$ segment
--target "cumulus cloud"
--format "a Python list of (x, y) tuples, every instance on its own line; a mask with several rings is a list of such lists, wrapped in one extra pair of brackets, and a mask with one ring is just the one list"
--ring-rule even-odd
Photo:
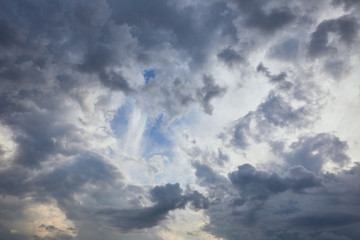
[[(354, 202), (356, 198), (347, 201), (339, 191), (348, 196), (356, 196), (353, 186), (349, 186), (341, 190), (335, 186), (355, 179), (358, 172), (358, 167), (338, 175), (317, 175), (301, 166), (293, 166), (284, 175), (258, 170), (249, 164), (240, 165), (237, 170), (229, 173), (228, 192), (220, 201), (213, 202), (213, 207), (207, 210), (211, 223), (208, 227), (209, 231), (216, 233), (220, 236), (229, 239), (235, 239), (239, 236), (243, 236), (247, 239), (260, 235), (253, 229), (271, 229), (269, 233), (262, 232), (265, 239), (276, 237), (281, 239), (292, 236), (296, 239), (305, 239), (309, 237), (306, 232), (312, 232), (312, 236), (330, 236), (347, 239), (353, 239), (359, 232), (352, 228), (359, 220), (359, 215), (350, 210), (346, 205), (350, 204), (354, 208), (358, 209), (358, 204)], [(218, 181), (219, 188), (223, 188), (223, 181)], [(283, 233), (284, 229), (291, 229), (291, 232)], [(229, 225), (219, 225), (220, 222), (225, 222)], [(238, 229), (231, 227), (232, 223), (236, 225)], [(328, 202), (324, 202), (325, 199), (333, 199)], [(312, 210), (315, 203), (317, 210)], [(219, 209), (223, 209), (220, 214)], [(241, 232), (246, 230), (246, 234)]]
[(329, 33), (334, 33), (338, 35), (340, 39), (340, 41), (346, 44), (351, 44), (353, 41), (357, 33), (357, 23), (356, 19), (350, 16), (344, 16), (337, 19), (325, 20), (318, 25), (316, 29), (312, 34), (310, 43), (308, 49), (310, 57), (316, 57), (337, 52), (336, 46), (331, 46), (331, 43), (329, 43)]
[(227, 49), (224, 49), (217, 54), (217, 57), (224, 62), (229, 65), (232, 66), (236, 64), (242, 63), (244, 60), (244, 59), (241, 55), (241, 54), (234, 50), (230, 48), (225, 48)]
[(113, 226), (121, 229), (127, 231), (134, 229), (140, 229), (153, 227), (158, 225), (160, 221), (166, 219), (169, 212), (176, 209), (183, 209), (188, 202), (196, 209), (204, 209), (208, 208), (208, 200), (201, 194), (197, 191), (190, 192), (184, 195), (182, 194), (182, 190), (178, 184), (167, 184), (164, 186), (157, 186), (150, 191), (151, 199), (155, 204), (154, 206), (135, 209), (125, 209), (121, 210), (111, 209), (105, 209), (98, 212), (99, 215), (106, 216)]
[(197, 97), (198, 97), (201, 104), (204, 109), (205, 113), (210, 114), (211, 114), (213, 110), (213, 106), (209, 103), (213, 98), (222, 96), (225, 92), (226, 88), (218, 86), (214, 81), (214, 79), (210, 76), (204, 75), (203, 78), (203, 87), (200, 88), (197, 92)]
[(324, 134), (319, 134), (313, 137), (306, 137), (300, 138), (298, 142), (295, 142), (290, 145), (291, 152), (285, 154), (285, 158), (291, 165), (295, 164), (300, 164), (309, 170), (317, 173), (321, 170), (323, 166), (326, 162), (331, 161), (336, 164), (342, 166), (348, 162), (349, 158), (345, 152), (348, 147), (346, 142), (340, 141), (340, 139), (335, 136), (328, 134), (322, 133)]
[(249, 2), (241, 0), (233, 0), (234, 4), (239, 8), (239, 10), (244, 12), (245, 16), (245, 27), (255, 28), (260, 30), (264, 33), (272, 33), (290, 23), (295, 19), (295, 15), (290, 8), (284, 6), (280, 7), (276, 7), (271, 9), (264, 9), (265, 1), (259, 1)]
[(307, 188), (318, 186), (320, 186), (320, 180), (311, 172), (306, 171), (303, 167), (296, 166), (292, 168), (286, 173), (286, 177), (282, 177), (275, 173), (269, 174), (265, 172), (256, 170), (254, 167), (248, 164), (244, 164), (246, 165), (239, 166), (237, 171), (229, 173), (229, 178), (232, 184), (238, 188), (245, 197), (249, 197), (251, 199), (265, 199), (274, 194), (280, 193), (289, 190), (297, 191), (301, 191)]

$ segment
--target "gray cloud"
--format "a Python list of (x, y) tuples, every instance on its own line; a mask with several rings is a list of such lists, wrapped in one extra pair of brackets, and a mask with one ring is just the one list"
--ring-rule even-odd
[(242, 149), (245, 149), (248, 145), (248, 136), (251, 134), (250, 129), (250, 123), (252, 120), (254, 114), (253, 112), (249, 112), (249, 113), (237, 121), (234, 126), (232, 130), (231, 144)]
[[(224, 2), (216, 2), (212, 4), (190, 5), (184, 7), (178, 6), (176, 3), (156, 0), (152, 2), (144, 1), (124, 1), (120, 2), (116, 1), (109, 1), (110, 8), (114, 9), (111, 18), (118, 24), (128, 24), (134, 27), (132, 31), (133, 36), (136, 37), (145, 48), (155, 48), (162, 44), (167, 42), (177, 48), (185, 50), (192, 58), (193, 62), (192, 67), (196, 66), (204, 61), (206, 56), (206, 49), (212, 41), (212, 37), (215, 37), (215, 33), (219, 28), (222, 37), (228, 38), (233, 42), (236, 38), (236, 31), (232, 23), (234, 15)], [(201, 10), (204, 14), (201, 19), (196, 18), (196, 13)], [(227, 11), (229, 14), (222, 14)]]
[[(235, 122), (228, 131), (228, 135), (224, 133), (225, 139), (229, 134), (230, 144), (241, 149), (246, 149), (251, 139), (258, 141), (264, 141), (273, 132), (275, 127), (281, 128), (285, 128), (290, 126), (298, 128), (302, 128), (310, 124), (310, 119), (313, 119), (311, 106), (305, 106), (294, 108), (280, 95), (275, 94), (275, 92), (271, 91), (263, 103), (259, 104), (256, 111), (251, 111), (247, 114)], [(266, 69), (260, 71), (267, 71)]]
[[(359, 168), (346, 152), (352, 139), (342, 139), (327, 133), (309, 135), (322, 103), (329, 97), (320, 90), (325, 79), (317, 79), (325, 72), (335, 79), (345, 79), (357, 63), (355, 47), (358, 40), (358, 1), (286, 1), (245, 0), (219, 1), (126, 0), (60, 1), (3, 0), (0, 10), (0, 128), (0, 239), (143, 239), (156, 238), (170, 212), (179, 209), (195, 210), (203, 209), (210, 221), (202, 230), (227, 239), (329, 239), (354, 240), (359, 238)], [(113, 128), (114, 116), (129, 102), (144, 118), (153, 119), (161, 114), (161, 124), (169, 127), (161, 132), (172, 138), (173, 146), (168, 147), (167, 164), (152, 180), (140, 183), (128, 165), (149, 164), (149, 159), (136, 152), (132, 157), (120, 146), (131, 145), (136, 136), (122, 139)], [(219, 135), (223, 143), (201, 138), (201, 149), (194, 147), (189, 159), (178, 161), (183, 147), (176, 135), (198, 120), (198, 106), (207, 114), (206, 121), (220, 121), (213, 102), (226, 94), (240, 102), (238, 112), (226, 114), (225, 131)], [(65, 234), (55, 221), (31, 226), (36, 229), (50, 234), (44, 237), (21, 230), (34, 221), (27, 216), (27, 210), (44, 205), (55, 206), (74, 227), (65, 229), (77, 237)], [(244, 164), (252, 155), (256, 144), (267, 144), (274, 153), (265, 158), (261, 155), (250, 164)], [(178, 167), (192, 175), (180, 176), (182, 184), (189, 184), (185, 191), (177, 183), (154, 186), (153, 182), (177, 181), (170, 171)], [(262, 86), (254, 94), (260, 103), (242, 102), (233, 94)], [(343, 10), (335, 7), (343, 7), (347, 15), (325, 20), (329, 7), (341, 15)], [(155, 69), (153, 79), (147, 83), (141, 75), (148, 69)], [(254, 167), (258, 160), (273, 160), (279, 164), (268, 170), (268, 162)], [(324, 166), (329, 163), (337, 168), (337, 173), (324, 173)], [(309, 30), (315, 21), (321, 21), (314, 30)], [(227, 175), (222, 174), (240, 164), (238, 168)], [(225, 87), (222, 77), (231, 75)], [(229, 86), (243, 87), (229, 90)], [(217, 66), (215, 60), (225, 63)], [(203, 192), (195, 191), (198, 186)]]
[(29, 172), (28, 170), (18, 166), (13, 167), (6, 170), (2, 170), (0, 171), (2, 176), (2, 178), (0, 182), (0, 190), (1, 194), (6, 195), (13, 195), (18, 196), (25, 197), (29, 191), (32, 191), (32, 186), (27, 183), (26, 181), (29, 176)]
[(332, 213), (330, 212), (323, 215), (311, 215), (300, 217), (298, 217), (294, 219), (292, 219), (291, 223), (292, 225), (297, 227), (298, 228), (312, 228), (318, 230), (323, 228), (334, 227), (340, 227), (344, 225), (352, 224), (360, 221), (360, 217), (356, 215), (352, 214), (338, 213)]
[(285, 61), (294, 60), (297, 58), (299, 50), (299, 42), (298, 40), (294, 38), (290, 38), (271, 47), (268, 53), (268, 56), (272, 58), (279, 59)]
[(19, 43), (19, 39), (17, 31), (6, 21), (4, 20), (0, 20), (0, 45), (3, 47), (10, 47)]
[(240, 190), (243, 197), (248, 198), (251, 200), (264, 200), (272, 195), (280, 193), (289, 190), (296, 192), (301, 192), (307, 188), (316, 187), (320, 186), (321, 182), (313, 173), (306, 170), (303, 167), (297, 166), (290, 168), (288, 172), (282, 177), (275, 173), (269, 174), (265, 172), (257, 170), (252, 166), (248, 164), (238, 166), (238, 170), (233, 172), (229, 173), (229, 178), (232, 184)]
[(296, 109), (293, 108), (279, 96), (277, 96), (270, 94), (265, 102), (259, 105), (258, 110), (265, 118), (268, 122), (276, 126), (283, 127), (287, 125), (297, 125), (306, 124), (306, 117), (308, 114), (308, 110), (304, 107), (300, 107)]
[(246, 22), (248, 26), (260, 29), (265, 32), (267, 32), (271, 33), (280, 28), (286, 25), (291, 22), (295, 19), (295, 16), (289, 8), (283, 7), (285, 8), (273, 9), (270, 13), (266, 13), (259, 9), (255, 10), (252, 15), (248, 18)]
[(104, 186), (113, 184), (118, 179), (122, 179), (120, 172), (113, 166), (105, 162), (98, 156), (85, 155), (80, 157), (70, 164), (59, 167), (48, 173), (35, 178), (34, 183), (40, 191), (44, 191), (44, 193), (50, 194), (55, 197), (58, 201), (65, 200), (67, 201), (86, 184), (102, 185)]
[[(202, 80), (202, 85), (195, 88), (188, 79), (184, 79), (177, 77), (171, 82), (153, 81), (144, 87), (143, 91), (144, 96), (139, 97), (139, 101), (147, 101), (143, 104), (150, 106), (146, 110), (156, 115), (160, 112), (164, 114), (164, 123), (165, 125), (172, 121), (177, 117), (196, 103), (200, 104), (205, 113), (211, 115), (214, 108), (211, 102), (214, 98), (221, 98), (226, 92), (226, 88), (217, 84), (212, 76), (208, 75), (203, 75)], [(149, 105), (150, 101), (151, 105)]]
[[(29, 91), (24, 90), (10, 100), (5, 97), (4, 101), (5, 107), (1, 108), (0, 112), (3, 122), (11, 127), (16, 131), (15, 140), (20, 146), (16, 154), (16, 162), (27, 167), (37, 167), (42, 161), (47, 161), (50, 154), (59, 153), (66, 155), (71, 152), (71, 148), (66, 150), (55, 144), (51, 139), (60, 138), (65, 135), (71, 136), (77, 138), (76, 134), (71, 134), (74, 130), (72, 125), (64, 123), (60, 124), (58, 122), (57, 114), (53, 114), (56, 110), (45, 112), (24, 104), (24, 101), (32, 102), (42, 108), (47, 108), (51, 107), (51, 101), (47, 101), (42, 97), (45, 97), (41, 92), (31, 90)], [(17, 114), (18, 118), (13, 118), (13, 114)]]
[(94, 49), (89, 49), (89, 50), (84, 57), (84, 62), (79, 65), (79, 70), (85, 72), (93, 73), (93, 72), (97, 73), (102, 71), (106, 68), (105, 67), (112, 63), (114, 59), (114, 53), (112, 49), (104, 44), (99, 44), (94, 47)]
[(300, 138), (298, 142), (293, 142), (290, 146), (291, 151), (283, 155), (290, 165), (302, 165), (307, 169), (316, 173), (320, 172), (324, 164), (330, 161), (340, 166), (342, 166), (348, 162), (349, 158), (345, 153), (348, 147), (347, 143), (341, 140), (337, 137), (326, 133), (322, 133), (312, 137), (304, 137)]
[[(309, 239), (357, 239), (359, 232), (355, 227), (360, 220), (360, 215), (354, 210), (359, 208), (359, 192), (355, 182), (360, 172), (358, 165), (348, 171), (344, 171), (336, 175), (334, 174), (317, 175), (301, 166), (292, 166), (282, 175), (265, 171), (258, 170), (249, 164), (240, 165), (237, 170), (229, 173), (230, 184), (227, 188), (229, 193), (223, 193), (222, 201), (215, 201), (207, 211), (210, 218), (210, 224), (205, 228), (219, 237), (224, 237), (228, 239), (236, 239), (240, 236), (248, 240), (260, 235), (262, 239), (296, 239), (300, 240)], [(223, 183), (219, 181), (217, 186), (222, 189)], [(214, 184), (210, 187), (214, 189)], [(233, 193), (238, 191), (238, 195)]]
[(235, 66), (233, 65), (238, 64), (244, 62), (245, 60), (241, 55), (240, 53), (230, 48), (225, 48), (217, 54), (217, 57), (224, 62), (230, 66)]
[[(69, 240), (74, 239), (74, 237), (65, 233), (65, 231), (56, 227), (52, 225), (47, 225), (41, 224), (38, 228), (44, 231), (49, 233), (55, 237), (41, 237), (36, 235), (31, 237), (35, 240), (53, 240), (57, 239), (62, 240)], [(76, 229), (66, 229), (71, 231), (75, 232), (73, 233), (77, 232)]]
[(196, 170), (195, 174), (197, 178), (200, 183), (200, 185), (210, 186), (211, 185), (217, 185), (220, 183), (224, 183), (226, 182), (225, 178), (219, 175), (212, 170), (212, 168), (207, 165), (197, 162), (193, 164)]
[(309, 56), (314, 57), (324, 56), (324, 55), (337, 52), (336, 46), (329, 45), (329, 41), (328, 37), (329, 33), (335, 33), (339, 36), (341, 41), (346, 44), (351, 44), (356, 36), (357, 32), (357, 23), (354, 17), (348, 16), (344, 16), (336, 19), (325, 20), (318, 25), (315, 32), (312, 33), (311, 38), (310, 45), (309, 43), (308, 50)]
[(360, 4), (360, 1), (358, 0), (333, 0), (332, 3), (336, 6), (343, 5), (343, 6), (346, 10), (352, 7)]
[(208, 200), (203, 195), (196, 191), (183, 195), (179, 184), (167, 184), (164, 186), (157, 186), (150, 191), (151, 199), (155, 204), (153, 207), (146, 207), (135, 209), (124, 209), (120, 210), (114, 209), (106, 209), (98, 211), (97, 215), (105, 216), (109, 222), (110, 221), (113, 226), (122, 230), (123, 231), (128, 231), (134, 229), (140, 229), (153, 227), (158, 225), (161, 221), (165, 220), (169, 212), (176, 209), (183, 209), (188, 202), (196, 209), (204, 209), (208, 208)]
[(286, 72), (281, 72), (278, 74), (274, 75), (270, 72), (268, 68), (263, 65), (263, 63), (261, 63), (256, 67), (257, 72), (261, 72), (262, 73), (268, 78), (271, 83), (275, 84), (280, 88), (278, 89), (286, 90), (290, 90), (293, 85), (294, 84), (287, 80), (288, 76)]
[(202, 88), (198, 89), (197, 93), (197, 97), (199, 100), (206, 114), (212, 114), (213, 108), (213, 107), (210, 103), (213, 98), (222, 96), (226, 91), (226, 88), (222, 87), (221, 87), (215, 83), (215, 81), (212, 76), (204, 75), (203, 78), (203, 84), (204, 84)]
[(121, 73), (107, 74), (103, 72), (101, 72), (100, 75), (100, 79), (103, 84), (111, 89), (116, 90), (120, 90), (124, 92), (124, 93), (128, 93), (132, 91), (127, 81), (123, 75)]
[(269, 10), (267, 8), (265, 11), (264, 7), (267, 3), (264, 1), (251, 1), (251, 2), (243, 0), (232, 0), (237, 6), (239, 10), (245, 14), (245, 26), (250, 28), (254, 28), (258, 29), (267, 34), (271, 34), (285, 26), (295, 20), (296, 16), (291, 9), (285, 6), (280, 7), (276, 7)]

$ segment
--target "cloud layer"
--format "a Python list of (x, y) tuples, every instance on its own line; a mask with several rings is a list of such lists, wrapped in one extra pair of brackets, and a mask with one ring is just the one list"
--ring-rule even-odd
[(287, 239), (331, 239), (352, 240), (359, 239), (360, 206), (359, 127), (356, 123), (360, 116), (359, 87), (359, 1), (317, 1), (239, 0), (223, 1), (125, 0), (59, 1), (3, 0), (0, 14), (0, 238), (37, 240), (66, 239)]

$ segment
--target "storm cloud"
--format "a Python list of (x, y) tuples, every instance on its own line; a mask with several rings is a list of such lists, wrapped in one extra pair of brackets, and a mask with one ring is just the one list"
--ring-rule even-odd
[(167, 216), (168, 212), (177, 209), (183, 209), (189, 201), (194, 208), (195, 209), (204, 209), (208, 208), (208, 200), (203, 195), (196, 191), (183, 195), (182, 190), (179, 186), (179, 184), (167, 184), (164, 186), (157, 186), (150, 191), (151, 199), (155, 204), (154, 206), (135, 209), (126, 209), (122, 210), (110, 209), (100, 210), (97, 214), (108, 217), (113, 226), (121, 229), (127, 231), (134, 229), (150, 228), (158, 225), (160, 221), (164, 220)]
[(359, 73), (359, 1), (322, 1), (235, 0), (227, 1), (121, 0), (61, 1), (3, 0), (0, 12), (0, 239), (51, 240), (138, 239), (288, 239), (301, 240), (329, 239), (356, 240), (360, 235), (359, 153), (360, 129), (356, 123), (360, 113), (358, 79)]

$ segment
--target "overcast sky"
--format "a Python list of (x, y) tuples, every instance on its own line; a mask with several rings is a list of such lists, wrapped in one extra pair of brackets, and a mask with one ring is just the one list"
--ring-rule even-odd
[(352, 0), (106, 0), (2, 0), (0, 10), (0, 240), (148, 240), (289, 240), (360, 240), (360, 46), (360, 1)]

